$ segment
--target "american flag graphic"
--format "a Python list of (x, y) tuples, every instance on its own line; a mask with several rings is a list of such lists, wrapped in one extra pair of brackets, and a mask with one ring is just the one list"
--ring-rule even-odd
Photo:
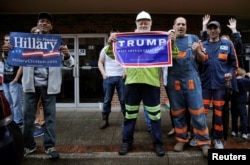
[(37, 57), (48, 58), (53, 57), (60, 56), (60, 51), (57, 50), (49, 52), (44, 52), (41, 50), (33, 50), (31, 51), (25, 51), (22, 53), (22, 57)]
[(61, 36), (55, 35), (24, 33), (15, 32), (11, 32), (10, 35), (10, 42), (12, 46), (13, 44), (13, 49), (9, 52), (7, 61), (10, 65), (17, 66), (34, 66), (42, 67), (40, 66), (49, 67), (57, 67), (61, 66), (62, 62), (62, 59), (60, 50), (60, 46), (62, 42)]

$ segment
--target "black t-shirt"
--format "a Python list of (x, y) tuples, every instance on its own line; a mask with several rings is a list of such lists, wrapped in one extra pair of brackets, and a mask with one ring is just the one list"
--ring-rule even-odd
[[(18, 71), (19, 67), (20, 66), (14, 66), (10, 65), (6, 62), (4, 61), (6, 60), (3, 60), (4, 64), (3, 78), (3, 82), (5, 83), (9, 83), (14, 80), (15, 77)], [(21, 80), (22, 76), (20, 76), (18, 82), (19, 83), (21, 83)]]

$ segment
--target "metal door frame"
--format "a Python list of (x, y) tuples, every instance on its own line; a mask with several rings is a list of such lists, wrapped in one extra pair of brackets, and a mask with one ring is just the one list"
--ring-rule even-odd
[[(62, 109), (66, 109), (75, 110), (85, 108), (97, 108), (99, 107), (99, 103), (80, 103), (80, 96), (79, 91), (80, 93), (79, 86), (79, 68), (80, 70), (79, 63), (79, 55), (75, 52), (78, 52), (79, 38), (102, 38), (103, 36), (104, 41), (104, 45), (106, 45), (108, 34), (102, 33), (98, 33), (100, 34), (59, 34), (63, 37), (61, 38), (73, 38), (74, 40), (74, 52), (75, 56), (74, 57), (75, 61), (75, 65), (73, 69), (74, 85), (74, 102), (72, 103), (58, 103), (57, 102), (56, 107)], [(66, 44), (67, 46), (67, 43)]]

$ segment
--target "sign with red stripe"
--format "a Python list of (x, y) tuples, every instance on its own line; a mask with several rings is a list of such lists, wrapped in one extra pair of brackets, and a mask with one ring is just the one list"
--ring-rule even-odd
[(115, 60), (123, 66), (126, 67), (153, 67), (172, 66), (172, 61), (171, 42), (168, 37), (168, 33), (167, 32), (159, 31), (152, 31), (150, 32), (145, 32), (141, 33), (137, 32), (117, 33), (116, 32), (117, 41), (113, 43), (113, 51), (115, 56)]
[(60, 53), (59, 49), (61, 45), (62, 39), (61, 41), (61, 36), (49, 34), (37, 34), (27, 33), (11, 32), (10, 35), (10, 43), (13, 47), (13, 49), (9, 52), (7, 61), (10, 65), (17, 66), (24, 66), (45, 67), (57, 67), (61, 66), (61, 62), (62, 58), (60, 55)]

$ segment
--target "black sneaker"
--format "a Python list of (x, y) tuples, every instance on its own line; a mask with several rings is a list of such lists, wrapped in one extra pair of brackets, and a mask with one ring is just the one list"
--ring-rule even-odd
[(118, 153), (120, 154), (118, 155), (123, 155), (127, 154), (128, 151), (132, 149), (132, 146), (130, 144), (126, 143), (122, 143), (121, 147)]
[(164, 156), (165, 154), (165, 150), (163, 146), (164, 145), (158, 144), (156, 145), (155, 146), (155, 151), (157, 156)]
[(35, 147), (33, 148), (24, 148), (24, 157), (28, 156), (27, 155), (32, 153), (36, 151), (37, 148)]
[(50, 147), (50, 148), (45, 149), (45, 153), (49, 156), (50, 159), (58, 159), (59, 157), (59, 152), (57, 151), (56, 150), (54, 147)]

